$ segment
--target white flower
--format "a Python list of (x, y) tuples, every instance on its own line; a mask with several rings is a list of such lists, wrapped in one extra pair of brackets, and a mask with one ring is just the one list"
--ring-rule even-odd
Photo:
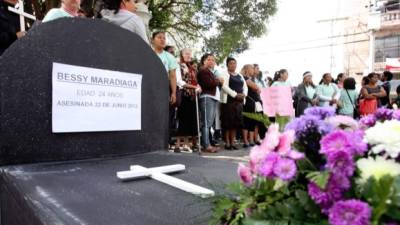
[(336, 116), (327, 118), (326, 121), (326, 122), (330, 124), (336, 128), (339, 128), (345, 130), (349, 130), (354, 131), (358, 129), (359, 127), (358, 122), (349, 116), (338, 115)]
[(389, 120), (391, 121), (386, 121), (382, 123), (378, 123), (373, 127), (366, 130), (365, 134), (365, 138), (367, 142), (371, 145), (373, 145), (372, 149), (371, 149), (373, 153), (377, 154), (384, 151), (392, 158), (397, 158), (400, 153), (400, 121), (394, 120)]
[(367, 182), (368, 178), (373, 177), (378, 180), (385, 175), (390, 175), (394, 177), (400, 175), (400, 164), (396, 163), (394, 160), (386, 159), (382, 157), (376, 157), (375, 159), (371, 158), (363, 158), (357, 161), (357, 166), (358, 168), (361, 172), (361, 177), (360, 179), (361, 183)]

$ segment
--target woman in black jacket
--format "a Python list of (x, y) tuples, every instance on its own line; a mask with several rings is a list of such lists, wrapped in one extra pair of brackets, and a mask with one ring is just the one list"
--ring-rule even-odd
[(318, 97), (316, 93), (316, 86), (313, 84), (311, 72), (308, 71), (303, 74), (303, 81), (297, 88), (294, 96), (296, 103), (297, 101), (296, 108), (296, 117), (303, 115), (306, 108), (318, 105)]

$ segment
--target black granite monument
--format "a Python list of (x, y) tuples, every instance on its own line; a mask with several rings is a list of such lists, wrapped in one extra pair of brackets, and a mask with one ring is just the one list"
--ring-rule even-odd
[[(237, 179), (235, 173), (235, 165), (229, 162), (204, 159), (195, 155), (170, 154), (166, 151), (168, 126), (168, 81), (162, 64), (158, 58), (140, 37), (128, 31), (99, 20), (79, 19), (62, 19), (43, 24), (30, 31), (27, 36), (13, 44), (0, 59), (0, 162), (3, 166), (0, 173), (1, 225), (111, 225), (206, 224), (210, 214), (210, 203), (174, 188), (150, 179), (145, 179), (129, 182), (120, 182), (116, 177), (116, 171), (129, 170), (130, 165), (138, 164), (147, 167), (154, 167), (180, 163), (187, 165), (187, 170), (174, 176), (205, 187), (215, 189), (215, 185)], [(142, 74), (142, 130), (136, 131), (73, 133), (52, 133), (52, 62), (132, 73)]]

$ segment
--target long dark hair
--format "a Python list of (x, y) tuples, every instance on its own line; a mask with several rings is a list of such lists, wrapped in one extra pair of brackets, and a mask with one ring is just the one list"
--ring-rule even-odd
[(344, 75), (344, 73), (339, 73), (337, 76), (336, 81), (335, 79), (334, 83), (338, 84), (340, 80)]
[(355, 90), (356, 88), (356, 82), (354, 78), (350, 77), (348, 78), (346, 78), (343, 83), (343, 88), (346, 90)]
[(116, 14), (119, 12), (121, 3), (124, 0), (102, 0), (102, 8), (104, 9), (113, 10), (115, 15)]
[[(319, 83), (320, 85), (324, 83), (323, 82), (324, 78), (328, 75), (332, 75), (329, 73), (324, 73), (320, 82)], [(332, 81), (331, 80), (331, 82), (332, 82)]]
[(272, 84), (280, 79), (281, 76), (280, 71), (276, 71), (274, 74), (273, 81), (272, 79)]

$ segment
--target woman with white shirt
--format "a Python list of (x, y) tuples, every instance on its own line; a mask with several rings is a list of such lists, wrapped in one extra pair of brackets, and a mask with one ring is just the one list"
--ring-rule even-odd
[(319, 106), (325, 107), (326, 106), (336, 106), (337, 103), (340, 96), (340, 92), (338, 87), (337, 86), (333, 81), (332, 77), (330, 73), (325, 73), (323, 76), (321, 81), (317, 88), (317, 94), (319, 102)]
[(225, 81), (222, 87), (221, 98), (221, 117), (222, 127), (225, 132), (224, 136), (225, 142), (225, 149), (230, 150), (237, 150), (237, 146), (234, 146), (234, 142), (236, 135), (236, 130), (243, 128), (243, 118), (242, 114), (243, 110), (243, 104), (248, 92), (247, 85), (243, 76), (236, 72), (237, 64), (236, 60), (234, 58), (228, 57), (226, 61), (228, 72), (223, 75), (223, 78)]

